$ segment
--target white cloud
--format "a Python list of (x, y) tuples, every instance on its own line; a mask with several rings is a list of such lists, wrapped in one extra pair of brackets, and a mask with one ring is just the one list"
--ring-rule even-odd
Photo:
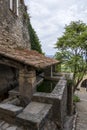
[(61, 36), (64, 31), (64, 28), (65, 24), (69, 24), (72, 21), (82, 20), (83, 22), (87, 23), (87, 9), (86, 4), (87, 6), (87, 1), (85, 0), (78, 0), (80, 1), (72, 0), (66, 0), (68, 1), (62, 0), (41, 0), (25, 0), (26, 4), (27, 5), (29, 9), (29, 13), (31, 17), (31, 22), (39, 37), (42, 45), (43, 51), (45, 51), (47, 55), (48, 54), (54, 54), (54, 52), (56, 52), (53, 47), (57, 40), (57, 38)]

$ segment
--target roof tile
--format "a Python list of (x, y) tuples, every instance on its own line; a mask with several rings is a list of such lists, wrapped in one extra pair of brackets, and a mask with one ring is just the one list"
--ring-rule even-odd
[(0, 47), (0, 55), (2, 55), (11, 59), (13, 59), (24, 64), (32, 66), (36, 68), (42, 69), (48, 66), (52, 66), (51, 65), (59, 63), (59, 61), (52, 58), (45, 57), (45, 56), (41, 54), (36, 51), (24, 49), (14, 49), (4, 48)]

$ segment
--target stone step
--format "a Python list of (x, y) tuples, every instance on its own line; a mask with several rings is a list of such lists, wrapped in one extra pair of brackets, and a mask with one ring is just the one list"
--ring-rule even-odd
[(52, 105), (43, 103), (35, 102), (31, 102), (23, 111), (23, 112), (18, 115), (17, 118), (17, 122), (20, 124), (22, 124), (26, 126), (29, 126), (30, 129), (36, 130), (40, 130), (47, 120), (45, 120), (49, 118), (49, 115), (51, 115), (51, 111)]
[(4, 104), (0, 104), (0, 113), (4, 113), (10, 115), (15, 116), (21, 112), (22, 112), (23, 108), (18, 106), (17, 106), (10, 104), (6, 103)]
[(10, 104), (6, 103), (2, 103), (4, 104), (0, 104), (0, 119), (2, 119), (8, 122), (14, 122), (15, 120), (16, 115), (23, 111), (23, 108), (21, 107)]
[(20, 95), (19, 88), (20, 87), (17, 87), (9, 91), (9, 95), (10, 97), (15, 96), (19, 96)]

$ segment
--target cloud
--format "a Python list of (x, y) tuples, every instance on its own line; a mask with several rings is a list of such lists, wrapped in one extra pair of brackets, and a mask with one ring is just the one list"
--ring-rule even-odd
[(65, 24), (69, 24), (72, 21), (82, 20), (83, 22), (87, 23), (87, 9), (86, 4), (87, 6), (87, 2), (86, 0), (82, 1), (84, 0), (75, 1), (77, 0), (66, 0), (68, 1), (62, 0), (42, 0), (44, 1), (38, 0), (25, 0), (26, 4), (27, 5), (29, 9), (28, 11), (31, 17), (31, 21), (32, 25), (36, 31), (38, 35), (42, 45), (43, 51), (45, 51), (47, 55), (48, 54), (53, 54), (57, 51), (53, 48), (56, 42), (58, 37), (59, 37), (63, 34), (64, 30), (64, 28)]

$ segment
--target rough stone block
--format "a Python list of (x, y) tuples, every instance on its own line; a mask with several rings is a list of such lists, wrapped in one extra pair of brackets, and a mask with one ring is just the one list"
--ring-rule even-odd
[(14, 117), (12, 116), (15, 116), (21, 112), (22, 112), (23, 108), (21, 107), (20, 107), (10, 104), (4, 103), (6, 104), (0, 104), (0, 115), (6, 116), (6, 115)]
[(49, 116), (50, 114), (51, 116), (51, 111), (52, 105), (48, 104), (35, 102), (31, 102), (24, 110), (24, 111), (17, 116), (17, 122), (24, 125), (29, 127), (30, 128), (32, 129), (30, 130), (41, 130), (41, 129), (44, 125), (47, 120), (48, 120)]

